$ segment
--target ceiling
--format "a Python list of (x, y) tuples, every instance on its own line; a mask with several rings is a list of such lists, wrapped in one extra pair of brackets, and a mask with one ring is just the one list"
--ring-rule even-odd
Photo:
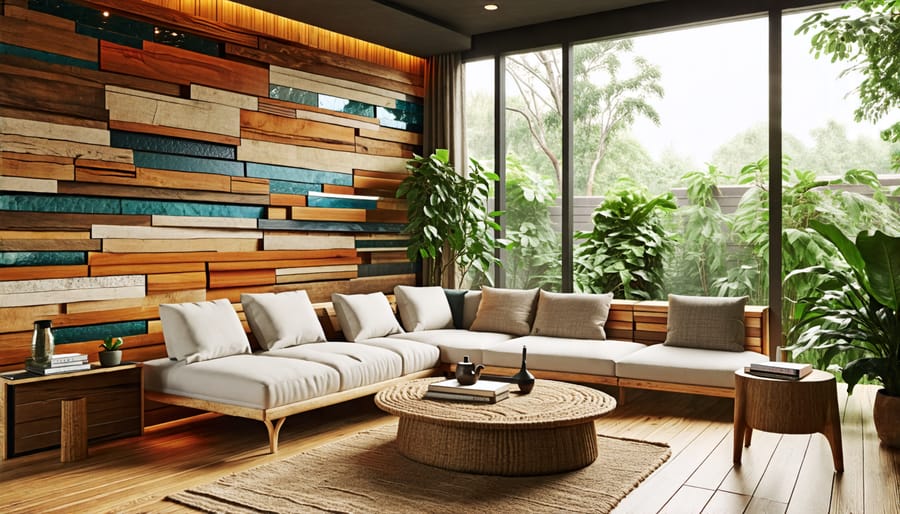
[(485, 34), (656, 2), (661, 0), (493, 0), (500, 8), (495, 11), (486, 11), (483, 7), (487, 0), (238, 0), (240, 3), (282, 16), (422, 57), (450, 52), (465, 51), (471, 47), (472, 37)]

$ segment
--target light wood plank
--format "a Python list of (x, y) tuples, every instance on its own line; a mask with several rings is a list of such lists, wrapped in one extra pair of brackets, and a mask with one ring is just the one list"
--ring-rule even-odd
[(422, 134), (414, 132), (406, 131), (384, 127), (375, 130), (371, 130), (366, 128), (360, 128), (358, 136), (370, 139), (388, 141), (408, 144), (420, 147), (422, 146)]
[(330, 280), (344, 280), (357, 278), (358, 274), (356, 271), (337, 271), (331, 272), (304, 274), (280, 275), (276, 276), (276, 284), (285, 284), (311, 282)]
[(406, 160), (401, 158), (367, 155), (317, 148), (287, 145), (278, 143), (245, 139), (237, 150), (237, 158), (241, 160), (271, 164), (299, 167), (344, 173), (352, 173), (353, 169), (371, 169), (381, 171), (393, 171), (404, 174)]
[(162, 294), (144, 296), (136, 298), (67, 303), (65, 306), (66, 313), (71, 314), (90, 312), (100, 312), (118, 309), (118, 308), (153, 307), (163, 303), (186, 303), (204, 301), (206, 296), (205, 288), (196, 290), (186, 290)]
[(270, 68), (270, 83), (310, 91), (384, 107), (392, 108), (396, 107), (396, 100), (386, 95), (387, 91), (371, 87), (367, 87), (363, 84), (337, 79), (330, 79), (309, 73), (273, 65)]
[(356, 150), (354, 138), (354, 129), (347, 127), (342, 127), (304, 119), (290, 118), (259, 112), (242, 110), (241, 115), (241, 134), (242, 138), (294, 145), (298, 145), (352, 152)]
[(257, 220), (253, 218), (210, 217), (205, 217), (156, 215), (151, 215), (151, 224), (156, 227), (171, 227), (204, 228), (239, 229), (248, 229), (252, 230), (257, 228)]
[(714, 493), (714, 491), (695, 487), (686, 486), (681, 488), (671, 499), (664, 508), (659, 511), (660, 514), (681, 514), (685, 512), (701, 512)]
[[(179, 273), (196, 272), (205, 272), (206, 266), (204, 263), (197, 262), (195, 263), (177, 263), (155, 264), (147, 264), (141, 265), (139, 269), (142, 273), (147, 274)], [(134, 265), (121, 265), (99, 266), (90, 266), (90, 276), (112, 276), (125, 274), (135, 271)]]
[(266, 250), (304, 250), (321, 249), (342, 248), (351, 249), (355, 248), (355, 240), (354, 236), (333, 235), (309, 233), (282, 233), (264, 232), (263, 239), (263, 248)]
[(19, 293), (0, 295), (0, 307), (34, 306), (41, 305), (82, 301), (128, 298), (139, 297), (145, 295), (145, 286), (139, 286), (114, 287), (104, 288), (76, 289), (61, 291)]
[(110, 146), (110, 134), (108, 130), (31, 120), (6, 117), (0, 117), (0, 125), (4, 134), (9, 134), (75, 142), (88, 144)]
[(360, 131), (377, 132), (384, 129), (380, 128), (375, 120), (363, 118), (341, 116), (336, 113), (315, 108), (302, 108), (298, 105), (294, 105), (293, 117), (301, 119), (341, 126), (356, 129)]
[(22, 153), (46, 156), (66, 157), (72, 159), (79, 157), (98, 160), (133, 164), (133, 152), (129, 149), (111, 148), (111, 147), (25, 136), (2, 134), (0, 138), (0, 147), (7, 152)]
[(206, 251), (211, 252), (252, 252), (258, 250), (258, 239), (190, 239), (186, 240), (168, 239), (108, 239), (103, 241), (103, 251), (111, 253), (127, 253), (150, 252), (165, 253), (200, 252)]
[(234, 107), (255, 112), (258, 108), (258, 97), (205, 86), (198, 84), (190, 84), (190, 98), (201, 101), (220, 104)]
[(151, 239), (164, 240), (171, 239), (175, 240), (182, 239), (262, 239), (264, 232), (256, 230), (237, 230), (210, 228), (180, 227), (163, 227), (159, 226), (139, 227), (112, 225), (93, 225), (91, 232), (92, 239)]
[(0, 176), (0, 191), (13, 191), (33, 193), (44, 193), (55, 194), (57, 191), (57, 181), (55, 180), (28, 178), (18, 177)]
[(207, 287), (207, 276), (205, 271), (198, 272), (178, 273), (147, 274), (147, 294), (156, 294), (175, 291), (199, 289)]
[(366, 209), (360, 209), (315, 207), (291, 207), (291, 220), (331, 221), (360, 222), (366, 222)]
[(0, 175), (11, 177), (23, 177), (56, 180), (74, 180), (74, 167), (72, 159), (67, 157), (59, 157), (7, 152), (3, 151), (0, 155)]
[(106, 86), (106, 104), (111, 120), (162, 126), (240, 137), (240, 109), (220, 104), (165, 96), (117, 86)]
[(57, 304), (43, 305), (23, 307), (12, 307), (0, 308), (0, 333), (5, 333), (26, 331), (33, 328), (34, 321), (41, 319), (49, 319), (54, 316), (61, 313), (61, 306)]

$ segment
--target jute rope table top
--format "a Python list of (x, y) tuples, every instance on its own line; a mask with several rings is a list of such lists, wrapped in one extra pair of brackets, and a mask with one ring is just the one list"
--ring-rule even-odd
[(444, 380), (440, 378), (427, 378), (412, 381), (383, 390), (376, 395), (375, 402), (382, 410), (405, 418), (429, 422), (436, 425), (456, 426), (501, 430), (507, 428), (544, 428), (577, 424), (593, 420), (614, 409), (616, 405), (615, 399), (605, 393), (579, 385), (547, 380), (537, 380), (531, 393), (526, 395), (519, 394), (512, 383), (509, 398), (494, 404), (472, 403), (444, 400), (423, 399), (429, 383)]

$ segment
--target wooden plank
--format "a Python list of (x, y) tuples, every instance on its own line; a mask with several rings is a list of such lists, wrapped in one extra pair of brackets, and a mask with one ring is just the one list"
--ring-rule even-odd
[(34, 193), (46, 193), (55, 194), (57, 191), (57, 181), (55, 180), (0, 176), (0, 191), (12, 191)]
[(4, 134), (11, 134), (91, 144), (110, 146), (110, 135), (108, 130), (31, 120), (6, 117), (0, 117), (0, 125)]
[(302, 106), (298, 104), (293, 104), (295, 108), (291, 117), (320, 122), (352, 128), (359, 130), (374, 130), (378, 129), (377, 121), (373, 119), (363, 118), (327, 110), (315, 108), (310, 106)]
[(355, 249), (355, 240), (353, 236), (304, 233), (292, 233), (264, 232), (263, 237), (263, 248), (266, 250), (297, 250), (330, 249), (336, 248)]
[(100, 66), (101, 70), (179, 83), (186, 86), (194, 83), (254, 96), (268, 96), (269, 83), (267, 69), (260, 67), (236, 62), (149, 41), (144, 41), (142, 50), (105, 41), (100, 41)]
[(0, 230), (0, 240), (9, 240), (60, 239), (90, 239), (90, 231), (22, 231), (24, 230), (10, 231)]
[(361, 263), (360, 257), (346, 255), (348, 256), (340, 256), (316, 258), (273, 261), (243, 262), (227, 262), (209, 263), (208, 268), (210, 272), (217, 271), (237, 271), (258, 269), (294, 268), (339, 265), (355, 265)]
[(94, 120), (75, 117), (69, 115), (45, 112), (26, 109), (0, 106), (0, 116), (22, 119), (26, 119), (50, 123), (105, 130), (109, 127), (106, 122), (101, 120)]
[(176, 273), (150, 274), (147, 275), (147, 294), (156, 294), (175, 291), (205, 288), (207, 284), (207, 278), (205, 270), (198, 272)]
[(395, 171), (399, 172), (405, 170), (406, 160), (401, 158), (358, 154), (318, 148), (302, 147), (264, 141), (244, 140), (237, 150), (237, 156), (238, 160), (248, 161), (344, 173), (351, 173), (355, 169), (369, 169), (381, 171)]
[(370, 92), (378, 88), (368, 88), (361, 84), (337, 79), (323, 80), (323, 77), (293, 69), (272, 65), (270, 69), (270, 82), (274, 84), (309, 91), (383, 107), (396, 108), (396, 99), (380, 94)]
[(30, 23), (43, 25), (55, 28), (62, 31), (75, 32), (75, 22), (71, 20), (66, 19), (37, 11), (30, 10), (24, 7), (13, 5), (6, 1), (3, 6), (3, 14), (8, 17), (19, 19)]
[(414, 153), (417, 153), (419, 149), (412, 145), (401, 143), (391, 142), (368, 138), (360, 137), (356, 137), (356, 151), (359, 153), (388, 156), (397, 157), (401, 157), (407, 159), (412, 159)]
[(23, 307), (14, 307), (0, 308), (0, 333), (20, 332), (33, 329), (33, 324), (36, 320), (43, 319), (50, 319), (51, 317), (61, 313), (61, 306), (57, 304)]
[(291, 207), (291, 220), (313, 220), (365, 222), (366, 218), (366, 209), (327, 208), (311, 207)]
[(198, 84), (190, 84), (190, 98), (192, 99), (236, 107), (244, 110), (255, 111), (258, 109), (258, 97), (205, 86)]
[(206, 295), (206, 301), (213, 301), (221, 299), (226, 299), (235, 304), (240, 304), (240, 298), (242, 294), (249, 294), (270, 293), (275, 291), (272, 285), (265, 285), (263, 286), (245, 286), (230, 288), (220, 288), (207, 290)]
[(297, 104), (281, 101), (276, 99), (264, 98), (258, 98), (258, 111), (288, 118), (297, 118)]
[(44, 240), (30, 239), (21, 239), (17, 240), (0, 240), (0, 251), (96, 251), (100, 249), (100, 241), (92, 239), (48, 239)]
[(366, 294), (376, 292), (382, 292), (389, 294), (393, 292), (393, 288), (397, 285), (416, 285), (416, 279), (415, 274), (405, 274), (403, 275), (388, 275), (358, 278), (350, 281), (350, 294)]
[(11, 307), (53, 304), (81, 301), (127, 298), (143, 296), (146, 288), (142, 286), (131, 286), (100, 288), (78, 289), (72, 289), (60, 291), (50, 291), (28, 292), (0, 295), (0, 307)]
[(408, 220), (406, 211), (374, 209), (374, 210), (366, 210), (366, 222), (389, 223), (407, 223)]
[(168, 227), (220, 228), (241, 229), (257, 229), (257, 220), (254, 218), (247, 218), (186, 216), (151, 215), (151, 226)]
[[(165, 264), (144, 264), (138, 269), (145, 274), (183, 273), (196, 272), (205, 272), (206, 268), (204, 263), (167, 263)], [(90, 266), (90, 276), (113, 276), (126, 274), (130, 272), (134, 272), (135, 267), (131, 265), (111, 265), (107, 266)]]
[[(280, 207), (268, 207), (267, 210), (266, 218), (269, 219), (286, 220), (288, 215), (287, 209)], [(305, 200), (303, 203), (305, 204)]]
[[(4, 55), (0, 67), (0, 105), (23, 109), (32, 110), (102, 121), (108, 119), (104, 104), (103, 90), (95, 84), (66, 76), (60, 73), (37, 71), (12, 65), (11, 63), (21, 60), (31, 61), (27, 59), (18, 59), (14, 56)], [(66, 94), (60, 95), (61, 88), (65, 88)], [(33, 61), (35, 63), (43, 63), (43, 61)], [(4, 146), (4, 150), (10, 150)]]
[(380, 129), (374, 130), (361, 128), (357, 134), (361, 137), (376, 140), (388, 141), (412, 145), (417, 147), (421, 147), (423, 143), (422, 133), (413, 132), (383, 127), (378, 128)]
[(274, 269), (256, 269), (252, 270), (230, 271), (209, 271), (209, 285), (210, 289), (249, 286), (271, 285), (276, 283)]
[(152, 239), (163, 240), (170, 239), (174, 240), (185, 239), (213, 239), (217, 238), (228, 239), (262, 239), (264, 232), (256, 230), (236, 230), (212, 228), (170, 227), (149, 226), (138, 227), (115, 225), (93, 225), (91, 232), (92, 239)]
[(128, 163), (120, 163), (98, 160), (88, 159), (79, 157), (75, 159), (75, 166), (79, 168), (84, 168), (106, 170), (112, 170), (134, 172), (135, 170), (135, 165)]
[(358, 275), (356, 271), (346, 271), (342, 272), (329, 272), (304, 274), (282, 275), (276, 276), (276, 284), (286, 284), (312, 282), (331, 280), (342, 280), (355, 279)]
[(252, 252), (258, 249), (258, 239), (203, 239), (181, 240), (164, 239), (162, 240), (120, 239), (103, 240), (103, 251), (113, 253), (125, 253), (148, 252), (166, 253), (197, 252), (207, 251), (214, 252)]
[[(274, 194), (270, 194), (270, 205), (274, 206), (295, 207), (305, 207), (307, 204), (307, 197), (303, 195), (272, 193)], [(271, 219), (287, 219), (285, 218), (270, 218)]]
[(67, 157), (73, 159), (77, 157), (123, 163), (133, 163), (133, 152), (129, 149), (111, 148), (107, 146), (53, 140), (35, 137), (1, 134), (0, 139), (0, 146), (6, 152), (22, 153), (49, 156)]
[(240, 117), (242, 138), (253, 139), (272, 142), (348, 151), (354, 151), (354, 129), (346, 127), (341, 127), (313, 121), (293, 118), (287, 118), (259, 112), (242, 110)]
[(184, 290), (161, 294), (146, 295), (141, 297), (126, 299), (91, 301), (69, 303), (65, 305), (65, 313), (70, 314), (93, 312), (103, 312), (123, 308), (147, 307), (156, 309), (160, 303), (187, 303), (204, 301), (206, 297), (205, 288), (196, 290)]
[[(75, 180), (79, 182), (84, 182), (125, 185), (138, 187), (152, 187), (170, 189), (227, 192), (231, 192), (231, 181), (229, 176), (214, 174), (205, 174), (201, 175), (191, 172), (172, 171), (147, 168), (137, 168), (132, 171), (104, 170), (76, 167)], [(202, 180), (197, 179), (202, 176)]]
[(346, 280), (339, 281), (328, 281), (310, 282), (298, 284), (280, 284), (276, 285), (271, 289), (275, 292), (282, 292), (300, 290), (306, 291), (312, 303), (331, 301), (332, 293), (350, 294), (350, 285), (352, 281)]
[(3, 216), (0, 216), (0, 229), (9, 230), (24, 230), (43, 231), (66, 230), (90, 230), (93, 224), (127, 225), (132, 226), (149, 226), (151, 222), (151, 217), (142, 215), (79, 214), (42, 212), (41, 213), (10, 211), (4, 211)]
[(100, 253), (89, 253), (88, 262), (89, 266), (102, 265), (121, 265), (126, 264), (137, 265), (187, 262), (206, 262), (210, 263), (233, 262), (252, 262), (314, 259), (340, 256), (338, 257), (354, 256), (356, 252), (343, 249), (331, 249), (327, 250), (294, 250), (272, 251), (222, 252), (180, 252), (165, 254), (155, 253), (141, 253), (137, 252), (126, 254)]
[(350, 195), (354, 195), (358, 192), (351, 186), (346, 186), (330, 184), (322, 184), (322, 192), (326, 193), (335, 194)]
[(270, 190), (269, 179), (246, 177), (231, 177), (231, 193), (237, 193), (250, 194), (269, 195)]
[[(268, 195), (258, 195), (203, 191), (196, 191), (188, 192), (180, 190), (155, 187), (82, 182), (60, 182), (58, 186), (58, 193), (63, 194), (115, 197), (150, 199), (219, 203), (234, 204), (268, 205)], [(203, 177), (209, 174), (202, 174)]]
[(105, 98), (106, 105), (109, 110), (109, 119), (112, 120), (154, 125), (212, 133), (235, 137), (240, 137), (240, 109), (224, 105), (194, 100), (171, 97), (115, 86), (107, 86)]
[(117, 120), (109, 120), (109, 129), (151, 134), (197, 140), (216, 143), (236, 146), (240, 144), (240, 138), (221, 134), (215, 134), (210, 132), (172, 127), (168, 127), (144, 123), (140, 123)]
[(0, 42), (18, 46), (66, 56), (86, 61), (97, 62), (98, 58), (97, 39), (76, 33), (70, 29), (61, 29), (55, 26), (32, 22), (28, 20), (5, 16), (3, 22), (3, 31), (0, 31)]
[(276, 269), (276, 276), (299, 275), (324, 273), (356, 271), (358, 266), (354, 265), (327, 265), (325, 266), (317, 266), (294, 268), (280, 268)]

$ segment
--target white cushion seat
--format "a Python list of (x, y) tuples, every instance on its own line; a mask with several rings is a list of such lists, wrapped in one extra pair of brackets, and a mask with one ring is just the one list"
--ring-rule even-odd
[(144, 362), (145, 386), (147, 390), (252, 408), (267, 409), (314, 398), (340, 391), (341, 376), (334, 368), (314, 362), (249, 354), (241, 354), (188, 364), (184, 361), (175, 361), (165, 358)]
[(463, 360), (464, 355), (468, 355), (472, 362), (480, 363), (483, 359), (483, 350), (499, 342), (506, 341), (515, 337), (509, 334), (490, 332), (477, 332), (461, 329), (439, 329), (404, 333), (391, 335), (391, 338), (416, 341), (437, 346), (440, 350), (440, 362), (454, 364)]
[(768, 361), (768, 357), (756, 352), (746, 351), (740, 352), (668, 346), (661, 344), (655, 344), (619, 359), (616, 364), (616, 373), (619, 378), (647, 380), (694, 385), (730, 388), (734, 388), (734, 371), (755, 362)]
[(389, 380), (401, 376), (403, 364), (402, 359), (398, 354), (388, 349), (348, 342), (324, 342), (322, 343), (309, 343), (265, 352), (258, 355), (309, 361), (330, 367), (338, 372), (341, 378), (340, 390), (347, 390)]
[(440, 364), (440, 351), (437, 346), (420, 342), (390, 337), (380, 337), (360, 341), (354, 344), (360, 344), (373, 346), (383, 348), (392, 351), (401, 357), (402, 361), (402, 374), (404, 375), (435, 368)]
[(644, 344), (632, 342), (609, 340), (592, 340), (538, 336), (524, 336), (512, 340), (496, 343), (483, 350), (483, 363), (487, 365), (514, 368), (521, 366), (522, 346), (527, 347), (527, 365), (528, 369), (576, 373), (615, 377), (616, 364), (617, 360), (645, 348)]

